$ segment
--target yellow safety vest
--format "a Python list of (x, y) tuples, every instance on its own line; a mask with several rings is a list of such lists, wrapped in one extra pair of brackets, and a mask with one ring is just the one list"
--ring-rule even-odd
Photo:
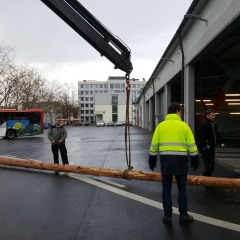
[(188, 156), (186, 155), (194, 156), (198, 154), (197, 147), (195, 143), (194, 137), (190, 128), (186, 123), (182, 121), (178, 114), (168, 114), (165, 120), (159, 124), (155, 130), (152, 140), (150, 148), (150, 155), (157, 155), (159, 151), (160, 155), (177, 155)]

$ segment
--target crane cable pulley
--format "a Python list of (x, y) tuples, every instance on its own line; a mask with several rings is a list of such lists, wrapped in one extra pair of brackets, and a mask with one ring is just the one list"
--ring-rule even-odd
[(130, 90), (130, 77), (128, 73), (126, 73), (126, 112), (125, 129), (125, 150), (126, 160), (128, 168), (128, 169), (125, 170), (123, 176), (124, 178), (129, 180), (127, 176), (128, 176), (128, 172), (133, 169), (133, 166), (131, 166), (131, 153), (130, 136), (130, 132), (129, 115), (129, 108)]

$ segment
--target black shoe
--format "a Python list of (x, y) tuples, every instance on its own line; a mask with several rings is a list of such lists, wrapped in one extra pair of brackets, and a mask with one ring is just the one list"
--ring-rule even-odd
[(194, 221), (193, 216), (187, 214), (185, 215), (180, 215), (179, 219), (179, 223), (182, 224), (189, 223)]
[(172, 225), (172, 217), (168, 217), (164, 216), (162, 219), (163, 223), (165, 223), (167, 225)]
[(55, 174), (58, 175), (60, 173), (56, 171), (55, 170)]

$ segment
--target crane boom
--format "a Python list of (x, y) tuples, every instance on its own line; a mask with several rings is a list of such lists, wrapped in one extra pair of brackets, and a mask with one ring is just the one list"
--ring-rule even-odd
[(98, 20), (81, 4), (76, 0), (40, 0), (45, 4), (73, 29), (80, 35), (102, 55), (100, 56), (105, 56), (109, 60), (115, 65), (115, 69), (119, 69), (123, 71), (127, 74), (130, 74), (133, 69), (131, 61), (131, 50), (118, 38), (112, 33)]

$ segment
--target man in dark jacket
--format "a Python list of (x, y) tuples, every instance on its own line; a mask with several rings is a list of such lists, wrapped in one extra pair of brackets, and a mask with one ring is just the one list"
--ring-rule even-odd
[(211, 176), (213, 172), (215, 163), (215, 147), (217, 143), (220, 143), (222, 148), (224, 148), (225, 147), (218, 131), (217, 125), (215, 121), (215, 111), (212, 109), (208, 109), (206, 112), (206, 118), (202, 121), (200, 123), (198, 129), (198, 140), (197, 142), (198, 148), (202, 156), (204, 164), (203, 169), (203, 175), (206, 176)]
[(52, 145), (51, 146), (54, 159), (54, 163), (59, 164), (59, 149), (60, 151), (60, 152), (63, 164), (69, 164), (67, 154), (67, 150), (65, 144), (65, 140), (67, 137), (67, 132), (65, 128), (61, 124), (60, 118), (58, 116), (55, 120), (55, 125), (51, 126), (48, 133), (48, 137), (51, 142)]

